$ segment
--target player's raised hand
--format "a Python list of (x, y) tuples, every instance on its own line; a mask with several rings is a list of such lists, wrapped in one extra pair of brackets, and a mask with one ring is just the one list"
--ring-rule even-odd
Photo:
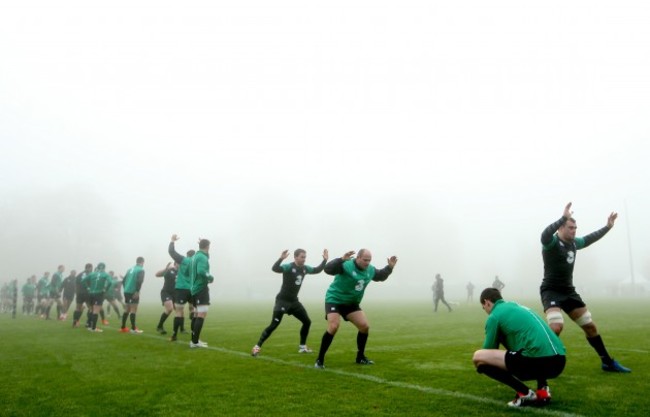
[(356, 252), (353, 250), (346, 252), (342, 257), (343, 260), (348, 260), (352, 258), (352, 257)]
[(617, 220), (618, 214), (619, 213), (613, 212), (609, 215), (607, 222), (607, 227), (611, 229), (614, 225), (616, 218)]
[(283, 260), (287, 258), (289, 254), (289, 250), (285, 250), (287, 249), (283, 250), (283, 251), (280, 256), (280, 259), (284, 259)]
[(571, 211), (572, 203), (573, 202), (569, 202), (565, 207), (564, 209), (563, 216), (564, 218), (569, 219), (572, 217), (573, 212)]
[(327, 249), (324, 249), (322, 255), (324, 260), (327, 261), (329, 257), (329, 254)]
[(390, 267), (393, 268), (396, 264), (398, 260), (399, 259), (395, 256), (390, 256), (392, 257), (387, 258), (387, 262)]

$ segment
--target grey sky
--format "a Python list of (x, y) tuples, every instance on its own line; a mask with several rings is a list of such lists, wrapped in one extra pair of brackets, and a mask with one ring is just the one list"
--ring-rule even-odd
[[(179, 249), (195, 248), (197, 237), (212, 239), (213, 291), (224, 298), (248, 295), (271, 299), (279, 287), (279, 279), (269, 268), (283, 249), (306, 248), (309, 264), (317, 264), (323, 247), (335, 256), (367, 246), (379, 267), (393, 253), (401, 258), (392, 280), (368, 290), (380, 296), (426, 296), (436, 271), (444, 277), (449, 299), (462, 299), (466, 281), (487, 287), (497, 273), (519, 295), (535, 297), (542, 272), (539, 235), (573, 201), (580, 234), (603, 227), (611, 210), (621, 213), (615, 229), (603, 240), (580, 254), (576, 268), (577, 285), (629, 277), (628, 227), (637, 271), (650, 276), (646, 237), (650, 233), (647, 162), (649, 157), (650, 67), (650, 6), (643, 1), (547, 3), (460, 1), (351, 2), (333, 1), (318, 5), (300, 1), (172, 2), (37, 2), (0, 6), (0, 176), (3, 269), (0, 281), (53, 271), (59, 263), (79, 270), (85, 262), (103, 262), (121, 274), (141, 255), (146, 258), (147, 294), (154, 300), (160, 286), (152, 274), (167, 263), (166, 247), (172, 232), (180, 235)], [(330, 279), (322, 274), (303, 287), (303, 297), (320, 298)]]

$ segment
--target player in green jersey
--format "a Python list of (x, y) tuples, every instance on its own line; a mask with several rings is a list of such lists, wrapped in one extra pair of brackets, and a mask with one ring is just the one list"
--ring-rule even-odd
[[(566, 360), (566, 350), (559, 338), (542, 318), (530, 309), (513, 302), (504, 301), (499, 290), (495, 288), (487, 288), (480, 295), (481, 306), (489, 316), (485, 326), (485, 339), (482, 348), (474, 353), (473, 361), (478, 373), (482, 373), (514, 389), (516, 398), (507, 405), (517, 407), (531, 405), (541, 405), (547, 403), (551, 398), (547, 380), (558, 377), (564, 369)], [(523, 381), (537, 380), (537, 391), (533, 391)], [(506, 350), (498, 349), (499, 345), (503, 345)]]
[(357, 349), (356, 364), (369, 365), (375, 363), (365, 356), (365, 348), (369, 333), (369, 323), (365, 314), (360, 305), (367, 285), (372, 281), (385, 281), (392, 272), (398, 260), (395, 255), (387, 259), (387, 266), (380, 270), (371, 265), (372, 255), (368, 249), (360, 249), (357, 257), (353, 259), (354, 251), (349, 251), (340, 258), (335, 259), (326, 264), (325, 271), (328, 275), (336, 275), (327, 292), (325, 300), (325, 310), (327, 322), (327, 329), (323, 335), (318, 357), (315, 364), (315, 368), (324, 368), (325, 355), (340, 325), (341, 316), (345, 321), (349, 321), (358, 328), (357, 341)]
[(210, 241), (206, 239), (200, 239), (199, 244), (199, 249), (191, 259), (190, 271), (191, 289), (191, 293), (195, 307), (196, 315), (192, 323), (192, 339), (190, 343), (190, 348), (203, 348), (207, 347), (207, 343), (200, 341), (200, 336), (205, 319), (209, 310), (210, 300), (208, 284), (213, 282), (214, 279), (210, 272), (209, 257)]
[[(124, 333), (129, 332), (133, 334), (141, 334), (143, 331), (136, 327), (136, 317), (140, 296), (140, 290), (144, 280), (145, 270), (144, 272), (143, 266), (145, 261), (143, 257), (138, 257), (136, 260), (136, 265), (129, 269), (125, 275), (123, 282), (123, 289), (126, 307), (122, 317), (122, 325), (120, 331)], [(130, 319), (131, 329), (126, 328), (126, 324), (127, 318)]]

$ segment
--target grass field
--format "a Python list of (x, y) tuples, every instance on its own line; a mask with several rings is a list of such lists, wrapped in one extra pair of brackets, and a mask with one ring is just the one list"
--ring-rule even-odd
[[(646, 416), (650, 411), (647, 371), (650, 363), (649, 310), (646, 300), (607, 303), (591, 300), (590, 307), (611, 354), (634, 371), (630, 374), (611, 374), (600, 371), (599, 360), (576, 325), (569, 322), (561, 336), (569, 352), (565, 373), (551, 382), (554, 402), (545, 408), (510, 409), (506, 404), (514, 394), (510, 389), (474, 372), (470, 356), (482, 343), (485, 315), (478, 304), (458, 306), (454, 312), (433, 312), (429, 303), (368, 302), (363, 305), (372, 326), (366, 354), (377, 363), (371, 367), (354, 364), (356, 332), (350, 323), (343, 324), (328, 353), (324, 370), (313, 369), (315, 355), (297, 354), (299, 321), (287, 316), (256, 359), (250, 356), (250, 350), (271, 318), (272, 299), (265, 303), (213, 304), (201, 337), (211, 345), (208, 349), (189, 349), (187, 334), (174, 344), (154, 331), (162, 308), (154, 305), (141, 306), (137, 323), (146, 333), (139, 335), (118, 333), (118, 320), (113, 316), (104, 333), (90, 333), (83, 329), (71, 329), (70, 322), (46, 321), (29, 316), (0, 315), (0, 375), (0, 416), (296, 416), (471, 416), (538, 415), (561, 416)], [(316, 351), (325, 327), (321, 303), (305, 303), (313, 321), (309, 344)], [(524, 303), (539, 311), (537, 299)]]

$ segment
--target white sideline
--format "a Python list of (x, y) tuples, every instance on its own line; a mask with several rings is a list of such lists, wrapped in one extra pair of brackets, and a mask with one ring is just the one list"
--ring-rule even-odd
[[(252, 358), (250, 352), (236, 351), (220, 347), (207, 346), (207, 348), (197, 349), (191, 349), (194, 351), (211, 350), (227, 354), (249, 358), (251, 360), (262, 360), (278, 364), (312, 369), (316, 372), (327, 372), (343, 376), (356, 378), (395, 387), (414, 390), (440, 396), (444, 396), (463, 399), (496, 406), (506, 407), (505, 402), (492, 399), (459, 392), (407, 383), (396, 381), (392, 381), (374, 376), (344, 371), (331, 368), (319, 369), (313, 369), (313, 364), (307, 365), (302, 362), (295, 362), (262, 355)], [(519, 409), (523, 412), (532, 413), (542, 415), (566, 417), (585, 417), (579, 414), (568, 413), (544, 408), (527, 407)], [(155, 335), (148, 334), (144, 337), (161, 340)], [(190, 350), (187, 342), (176, 342)], [(162, 339), (168, 342), (167, 339)]]

